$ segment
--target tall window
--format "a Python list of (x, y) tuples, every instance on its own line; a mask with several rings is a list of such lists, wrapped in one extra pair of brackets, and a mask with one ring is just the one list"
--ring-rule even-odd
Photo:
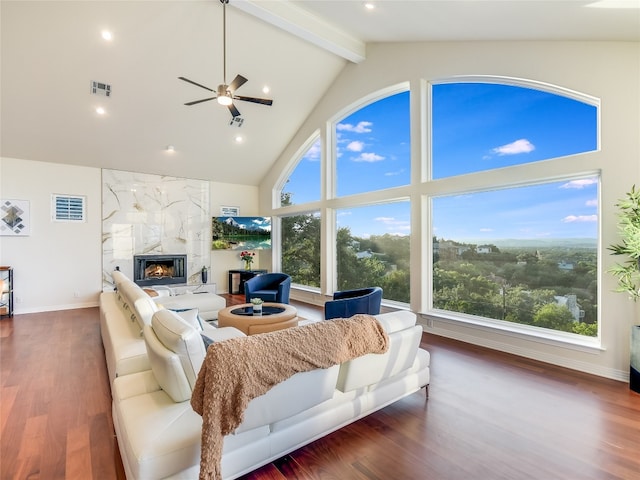
[[(321, 238), (321, 223), (320, 212), (314, 211), (282, 217), (281, 225), (281, 234), (282, 252), (281, 256), (282, 270), (291, 276), (294, 284), (311, 287), (319, 288), (321, 284), (321, 262), (320, 258)], [(319, 200), (321, 189), (321, 144), (320, 139), (311, 140), (309, 145), (300, 156), (293, 171), (287, 179), (280, 192), (280, 200), (281, 206), (287, 206), (298, 205)]]
[[(441, 191), (452, 191), (432, 198), (433, 280), (432, 301), (434, 309), (501, 322), (509, 322), (587, 336), (597, 336), (597, 288), (598, 176), (577, 171), (562, 181), (554, 179), (554, 165), (533, 171), (527, 164), (543, 160), (564, 163), (562, 157), (597, 149), (597, 106), (564, 96), (511, 85), (457, 83), (433, 86), (433, 178), (443, 180)], [(495, 175), (477, 177), (473, 187), (464, 188), (453, 176), (495, 169)], [(502, 167), (516, 167), (507, 178)]]
[(283, 217), (281, 222), (282, 228), (282, 271), (290, 275), (294, 284), (320, 288), (321, 263), (320, 254), (321, 222), (319, 212), (312, 212), (296, 215)]
[(410, 184), (410, 125), (409, 92), (401, 92), (376, 101), (358, 110), (336, 123), (337, 156), (336, 189), (337, 196), (344, 196)]
[(385, 299), (408, 303), (410, 286), (409, 280), (410, 238), (410, 203), (406, 201), (337, 210), (337, 221), (338, 225), (336, 243), (338, 280), (338, 290), (375, 286), (383, 287), (383, 295)]

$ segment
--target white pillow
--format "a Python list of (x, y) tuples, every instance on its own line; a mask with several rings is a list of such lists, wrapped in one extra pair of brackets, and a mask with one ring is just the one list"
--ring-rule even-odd
[(199, 316), (199, 311), (196, 307), (191, 309), (168, 309), (178, 314), (180, 317), (199, 331), (203, 330), (202, 322)]

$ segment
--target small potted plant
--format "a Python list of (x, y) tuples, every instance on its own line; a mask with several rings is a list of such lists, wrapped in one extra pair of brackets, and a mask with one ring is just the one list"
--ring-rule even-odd
[[(618, 287), (615, 291), (628, 294), (630, 298), (636, 301), (640, 298), (640, 190), (636, 190), (634, 185), (624, 198), (614, 205), (619, 208), (618, 215), (619, 219), (618, 228), (621, 239), (620, 243), (614, 244), (609, 247), (613, 254), (625, 256), (626, 260), (622, 263), (618, 263), (608, 271), (618, 279)], [(630, 387), (633, 391), (640, 393), (640, 325), (633, 325), (631, 334)]]
[(263, 301), (261, 298), (252, 298), (250, 301), (253, 306), (253, 314), (256, 315), (262, 315), (262, 311)]

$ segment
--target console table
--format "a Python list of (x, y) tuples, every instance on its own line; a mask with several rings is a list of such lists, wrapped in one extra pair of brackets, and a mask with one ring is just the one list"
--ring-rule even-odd
[(229, 270), (228, 275), (228, 292), (231, 294), (244, 294), (244, 283), (248, 280), (258, 275), (262, 274), (267, 273), (267, 270), (259, 269), (255, 270)]

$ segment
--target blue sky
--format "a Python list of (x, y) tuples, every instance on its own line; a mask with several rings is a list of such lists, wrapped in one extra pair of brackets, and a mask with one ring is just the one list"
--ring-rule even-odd
[[(577, 180), (503, 190), (448, 197), (437, 198), (433, 199), (433, 215), (434, 235), (440, 238), (474, 242), (484, 239), (543, 239), (566, 238), (597, 238), (597, 196), (598, 180), (596, 176)], [(464, 219), (460, 222), (450, 219)]]
[[(433, 87), (432, 150), (434, 180), (442, 178), (560, 157), (576, 153), (591, 151), (597, 148), (597, 108), (566, 97), (531, 89), (495, 84), (437, 84)], [(434, 236), (453, 240), (506, 238), (595, 238), (597, 234), (597, 177), (569, 182), (562, 182), (461, 196), (434, 199)], [(373, 103), (344, 118), (336, 127), (338, 153), (337, 194), (341, 196), (404, 185), (410, 182), (409, 92), (403, 92)], [(349, 226), (356, 237), (387, 233), (405, 235), (410, 233), (408, 201), (397, 204), (342, 210), (338, 212), (338, 226)], [(292, 175), (285, 191), (294, 192), (293, 201), (297, 204), (320, 199), (320, 156), (319, 141), (309, 150)]]

